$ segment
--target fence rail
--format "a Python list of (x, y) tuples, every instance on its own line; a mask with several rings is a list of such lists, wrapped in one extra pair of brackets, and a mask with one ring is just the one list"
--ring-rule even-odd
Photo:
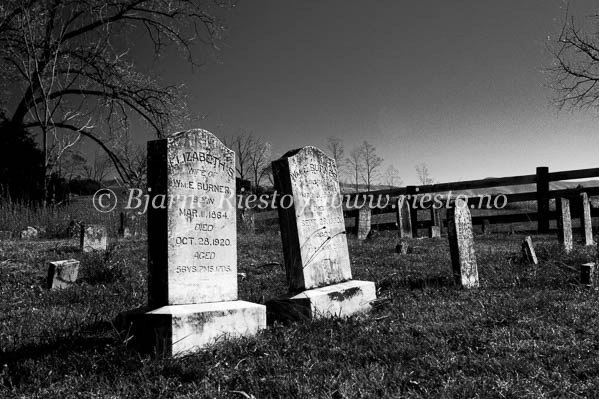
[[(425, 200), (427, 194), (446, 194), (451, 193), (457, 195), (464, 191), (533, 184), (537, 185), (536, 190), (527, 192), (503, 194), (499, 193), (479, 194), (470, 195), (475, 201), (470, 203), (474, 209), (485, 209), (486, 205), (495, 203), (499, 200), (508, 204), (531, 202), (536, 203), (536, 209), (528, 213), (516, 212), (511, 213), (505, 209), (491, 215), (473, 215), (473, 224), (480, 224), (486, 223), (495, 224), (529, 222), (537, 222), (537, 230), (540, 234), (549, 232), (550, 221), (557, 218), (556, 212), (550, 210), (550, 200), (563, 197), (575, 200), (581, 192), (586, 192), (588, 196), (599, 196), (599, 187), (587, 187), (567, 189), (550, 190), (550, 183), (560, 181), (599, 177), (599, 168), (594, 168), (554, 172), (550, 172), (548, 167), (537, 167), (535, 174), (464, 181), (415, 186), (410, 186), (374, 191), (347, 194), (345, 204), (364, 204), (359, 199), (389, 197), (389, 204), (381, 209), (372, 209), (373, 214), (397, 213), (396, 199), (401, 196), (410, 196), (410, 216), (414, 232), (419, 228), (427, 227), (431, 225), (433, 217), (429, 219), (422, 218), (423, 212), (427, 210), (431, 211), (435, 202), (429, 199)], [(277, 215), (275, 211), (277, 206), (277, 200), (271, 196), (263, 198), (269, 205), (259, 220), (275, 219)], [(446, 208), (448, 203), (452, 207), (453, 201), (447, 202), (447, 196), (440, 195), (435, 207)], [(344, 216), (348, 219), (357, 217), (358, 209), (349, 209), (344, 205)], [(579, 210), (574, 201), (573, 211), (575, 216), (579, 216)], [(592, 217), (599, 217), (599, 209), (592, 209)], [(484, 196), (485, 200), (477, 202), (480, 196)], [(248, 205), (256, 205), (251, 200)]]

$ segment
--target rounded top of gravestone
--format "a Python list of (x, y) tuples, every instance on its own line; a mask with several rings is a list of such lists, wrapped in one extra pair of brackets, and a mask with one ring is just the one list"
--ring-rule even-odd
[(335, 162), (336, 161), (325, 153), (325, 152), (314, 146), (306, 146), (298, 149), (291, 150), (284, 154), (281, 158), (282, 159), (294, 157), (299, 155), (308, 156), (310, 155), (316, 157), (326, 157), (329, 161)]
[(172, 133), (166, 136), (169, 141), (173, 141), (190, 137), (195, 137), (203, 135), (208, 137), (224, 147), (227, 148), (223, 142), (215, 135), (209, 131), (204, 129), (198, 128), (194, 128), (196, 129), (191, 129), (183, 131)]

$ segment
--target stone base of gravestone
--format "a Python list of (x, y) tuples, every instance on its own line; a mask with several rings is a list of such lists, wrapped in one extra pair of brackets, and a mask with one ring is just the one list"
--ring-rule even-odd
[(47, 280), (47, 287), (52, 290), (55, 289), (62, 289), (71, 286), (77, 279), (80, 262), (74, 259), (51, 262), (49, 264)]
[(370, 281), (350, 280), (350, 281), (312, 289), (290, 296), (267, 301), (266, 305), (269, 322), (275, 320), (284, 321), (333, 317), (348, 317), (355, 314), (367, 312), (372, 308), (371, 303), (376, 300), (376, 292), (375, 283)]
[(121, 329), (128, 332), (130, 344), (137, 350), (141, 352), (175, 357), (189, 354), (220, 341), (224, 338), (235, 338), (255, 335), (261, 330), (266, 328), (266, 306), (239, 300), (209, 303), (165, 306), (151, 310), (146, 307), (119, 314), (117, 324)]

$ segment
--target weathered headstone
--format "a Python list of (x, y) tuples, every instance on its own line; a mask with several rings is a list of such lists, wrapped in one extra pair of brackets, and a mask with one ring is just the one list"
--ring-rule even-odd
[(13, 235), (12, 231), (0, 231), (0, 241), (11, 240)]
[(402, 240), (400, 240), (396, 247), (395, 252), (401, 254), (401, 255), (405, 255), (408, 254), (409, 250), (409, 245), (406, 241)]
[(580, 283), (587, 286), (592, 287), (597, 287), (598, 283), (597, 279), (596, 266), (595, 262), (586, 263), (581, 265), (580, 270), (581, 275), (580, 276)]
[(440, 213), (439, 209), (433, 207), (432, 209), (431, 207), (431, 225), (429, 228), (429, 234), (430, 238), (436, 238), (441, 237), (441, 226)]
[(580, 194), (581, 198), (582, 208), (581, 226), (582, 226), (584, 233), (585, 241), (584, 239), (585, 246), (591, 246), (595, 244), (593, 239), (592, 222), (590, 203), (587, 193), (584, 192)]
[(483, 235), (490, 235), (491, 233), (491, 224), (489, 220), (490, 219), (484, 219), (482, 225), (482, 231)]
[(455, 206), (448, 209), (448, 235), (453, 272), (456, 283), (465, 288), (475, 288), (479, 286), (477, 263), (474, 248), (471, 214), (466, 203), (462, 201), (456, 201)]
[(39, 230), (33, 227), (29, 226), (28, 227), (20, 232), (20, 239), (24, 240), (37, 239), (39, 235)]
[(371, 231), (371, 224), (372, 214), (369, 205), (365, 204), (365, 205), (361, 207), (358, 211), (357, 224), (357, 236), (358, 240), (363, 240), (367, 239)]
[(272, 164), (276, 190), (282, 196), (278, 209), (287, 279), (291, 295), (280, 300), (270, 301), (268, 305), (272, 311), (274, 302), (283, 307), (277, 307), (274, 313), (288, 312), (312, 318), (334, 315), (345, 316), (370, 309), (370, 302), (376, 298), (374, 282), (351, 280), (352, 276), (336, 166), (334, 160), (315, 147), (305, 147), (287, 153)]
[(532, 264), (537, 265), (538, 261), (531, 237), (527, 235), (522, 243), (522, 254), (524, 259), (528, 262)]
[(125, 321), (130, 324), (142, 350), (153, 348), (173, 355), (188, 353), (211, 344), (225, 336), (249, 336), (266, 327), (266, 306), (238, 300), (237, 247), (235, 193), (235, 154), (208, 131), (197, 129), (174, 134), (164, 139), (148, 142), (148, 185), (151, 197), (148, 213), (148, 297), (149, 307), (124, 314)]
[(61, 289), (66, 288), (76, 281), (78, 273), (80, 262), (74, 259), (59, 261), (49, 262), (47, 281), (47, 285), (49, 289)]
[(103, 251), (107, 250), (108, 235), (106, 226), (102, 225), (81, 225), (80, 245), (82, 252)]
[(411, 219), (410, 204), (406, 197), (400, 197), (397, 202), (397, 211), (396, 215), (397, 217), (397, 223), (399, 231), (399, 238), (413, 238)]
[(558, 239), (567, 253), (571, 251), (573, 247), (572, 227), (571, 220), (569, 200), (564, 198), (557, 198), (556, 203), (556, 208), (558, 215)]

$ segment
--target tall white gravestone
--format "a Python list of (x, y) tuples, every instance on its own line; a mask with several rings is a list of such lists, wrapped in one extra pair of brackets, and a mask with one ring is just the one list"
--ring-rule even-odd
[(179, 355), (204, 347), (224, 336), (240, 336), (251, 335), (266, 327), (266, 306), (238, 300), (237, 279), (237, 249), (235, 195), (235, 154), (208, 131), (197, 129), (171, 135), (165, 139), (150, 141), (148, 145), (148, 190), (151, 194), (148, 209), (148, 302), (150, 310), (130, 317), (143, 349), (153, 346), (168, 354)]
[(268, 302), (283, 306), (274, 312), (288, 312), (312, 318), (335, 315), (344, 316), (370, 309), (370, 302), (376, 298), (374, 282), (351, 280), (352, 276), (336, 166), (335, 161), (315, 147), (306, 147), (286, 153), (283, 157), (272, 164), (276, 190), (282, 197), (278, 210), (287, 276), (291, 297)]

